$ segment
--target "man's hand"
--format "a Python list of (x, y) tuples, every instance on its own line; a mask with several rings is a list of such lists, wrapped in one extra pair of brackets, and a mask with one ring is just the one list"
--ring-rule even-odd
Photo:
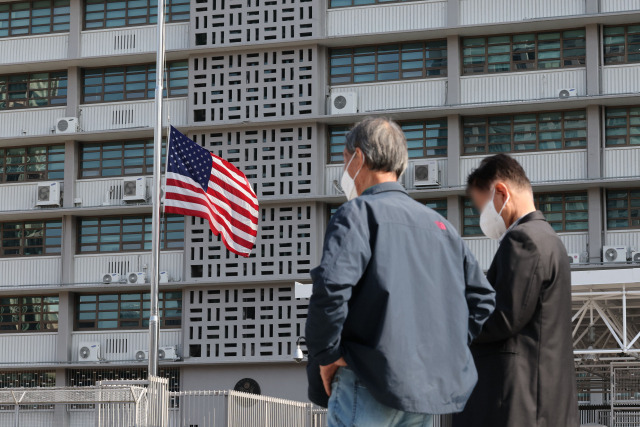
[(320, 372), (324, 387), (327, 395), (331, 396), (331, 384), (336, 372), (339, 367), (344, 367), (348, 365), (342, 356), (341, 358), (334, 362), (328, 365), (320, 366)]

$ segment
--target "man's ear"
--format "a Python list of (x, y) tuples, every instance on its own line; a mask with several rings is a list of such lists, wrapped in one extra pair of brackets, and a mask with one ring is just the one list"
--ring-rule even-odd
[(497, 197), (493, 198), (499, 206), (502, 206), (507, 199), (509, 192), (509, 190), (507, 186), (504, 182), (500, 181), (499, 181), (495, 183), (495, 193)]

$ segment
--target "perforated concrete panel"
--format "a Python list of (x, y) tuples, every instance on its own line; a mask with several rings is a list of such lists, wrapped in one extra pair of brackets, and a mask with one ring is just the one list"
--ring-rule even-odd
[(205, 361), (243, 361), (290, 360), (297, 336), (303, 336), (308, 300), (295, 300), (293, 286), (242, 286), (230, 288), (217, 288), (190, 289), (186, 291), (185, 307), (187, 319), (185, 326), (185, 355)]
[(196, 124), (218, 124), (231, 122), (258, 121), (281, 118), (291, 119), (309, 117), (318, 113), (318, 88), (320, 84), (317, 70), (319, 61), (316, 47), (298, 47), (257, 52), (248, 52), (191, 57), (190, 62), (190, 119)]
[(194, 46), (216, 47), (284, 41), (302, 40), (317, 37), (320, 29), (321, 15), (325, 12), (319, 0), (293, 0), (275, 1), (253, 0), (198, 0), (192, 2), (191, 19)]

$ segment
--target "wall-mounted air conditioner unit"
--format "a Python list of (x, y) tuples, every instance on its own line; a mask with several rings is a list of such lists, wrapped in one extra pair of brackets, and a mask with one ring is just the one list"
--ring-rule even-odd
[(166, 271), (161, 271), (159, 274), (159, 283), (169, 283), (171, 280), (171, 278), (168, 272)]
[(622, 246), (603, 246), (603, 263), (614, 263), (627, 262), (627, 248)]
[(129, 272), (127, 275), (127, 282), (130, 284), (144, 284), (146, 281), (146, 273), (142, 272)]
[(146, 177), (127, 177), (123, 179), (123, 201), (146, 201), (147, 196), (146, 181)]
[(161, 360), (175, 360), (179, 359), (179, 357), (177, 351), (177, 346), (163, 346), (165, 347), (160, 347), (158, 350), (158, 359)]
[(136, 361), (142, 362), (143, 361), (148, 360), (148, 350), (137, 350), (135, 354), (135, 357)]
[(114, 283), (118, 283), (122, 280), (120, 274), (116, 273), (107, 273), (103, 275), (102, 283), (107, 284)]
[(571, 264), (579, 264), (580, 262), (580, 254), (578, 253), (568, 253), (568, 257), (570, 265)]
[(353, 92), (340, 92), (338, 93), (332, 93), (330, 99), (331, 102), (330, 107), (330, 112), (332, 115), (341, 114), (356, 114), (358, 111), (358, 98), (357, 93)]
[(417, 187), (436, 186), (440, 185), (439, 178), (439, 173), (437, 160), (430, 160), (414, 164), (413, 174), (414, 182), (414, 186)]
[(574, 88), (569, 88), (565, 89), (561, 89), (558, 94), (559, 99), (564, 99), (572, 97), (577, 97), (577, 90)]
[(55, 128), (55, 134), (67, 134), (74, 133), (78, 132), (79, 125), (77, 117), (64, 117), (66, 118), (61, 118), (57, 120)]
[(100, 347), (100, 342), (80, 342), (78, 349), (78, 361), (85, 362), (97, 362), (101, 360)]
[(631, 251), (631, 255), (630, 260), (632, 263), (640, 263), (640, 251)]
[(61, 206), (61, 184), (58, 182), (41, 182), (37, 184), (37, 197), (36, 206)]

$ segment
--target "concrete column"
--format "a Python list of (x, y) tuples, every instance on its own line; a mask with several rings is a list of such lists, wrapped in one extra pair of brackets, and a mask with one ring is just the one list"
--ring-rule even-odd
[(67, 72), (68, 80), (66, 115), (70, 117), (79, 117), (79, 106), (81, 102), (81, 81), (82, 77), (80, 67), (70, 67)]
[(58, 362), (66, 362), (70, 361), (71, 351), (71, 334), (73, 330), (74, 318), (74, 298), (73, 293), (67, 291), (59, 292), (59, 307), (58, 330), (58, 334), (56, 356)]
[(587, 106), (587, 175), (589, 179), (597, 179), (601, 177), (601, 166), (602, 162), (601, 158), (602, 152), (602, 129), (601, 110), (600, 106), (594, 105)]
[(587, 95), (598, 95), (600, 92), (600, 64), (599, 60), (600, 50), (600, 40), (598, 24), (588, 24), (586, 27), (586, 71)]
[(447, 182), (449, 187), (457, 187), (465, 184), (460, 181), (460, 158), (462, 142), (462, 127), (460, 115), (447, 115), (448, 136), (447, 157)]
[(589, 262), (599, 262), (602, 260), (601, 255), (601, 250), (603, 243), (603, 232), (604, 228), (603, 215), (603, 200), (601, 188), (590, 188), (588, 191), (588, 246)]
[[(58, 426), (65, 426), (69, 425), (69, 417), (68, 412), (65, 404), (55, 404), (53, 425)], [(56, 376), (56, 387), (66, 387), (66, 370), (63, 368), (58, 368), (55, 370)]]
[(461, 61), (459, 37), (457, 35), (447, 36), (447, 81), (446, 104), (449, 105), (457, 105), (461, 103), (460, 88)]
[(75, 218), (69, 215), (64, 215), (62, 220), (63, 224), (62, 251), (62, 283), (67, 284), (74, 283), (74, 258), (76, 250), (76, 223)]
[(459, 234), (462, 234), (462, 212), (461, 205), (462, 203), (460, 197), (456, 196), (447, 196), (447, 220), (458, 230)]
[(84, 14), (83, 9), (83, 0), (70, 0), (70, 25), (69, 32), (68, 55), (69, 59), (79, 58), (81, 55), (81, 33), (83, 25), (83, 18)]
[(77, 176), (77, 167), (78, 163), (77, 160), (78, 156), (77, 156), (79, 145), (76, 141), (66, 141), (65, 146), (64, 180), (64, 193), (63, 206), (66, 208), (70, 208), (74, 206), (75, 190), (75, 183)]
[(585, 0), (585, 8), (586, 14), (598, 14), (600, 10), (600, 0)]
[(446, 10), (447, 17), (447, 24), (446, 22), (447, 27), (456, 27), (459, 25), (460, 7), (460, 0), (447, 0), (447, 12)]

